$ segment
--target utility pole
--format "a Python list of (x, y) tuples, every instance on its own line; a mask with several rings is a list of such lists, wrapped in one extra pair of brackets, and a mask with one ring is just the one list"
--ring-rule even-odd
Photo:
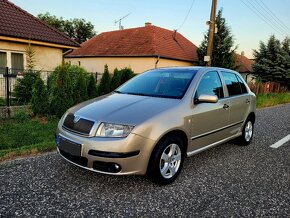
[(207, 66), (211, 66), (212, 58), (213, 43), (214, 39), (215, 29), (215, 22), (216, 14), (217, 0), (212, 0), (211, 14), (209, 24), (209, 34), (208, 43), (207, 52), (207, 56), (204, 57), (204, 60), (207, 61)]

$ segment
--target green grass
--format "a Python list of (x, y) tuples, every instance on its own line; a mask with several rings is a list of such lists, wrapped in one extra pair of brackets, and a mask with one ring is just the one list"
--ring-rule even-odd
[(266, 94), (257, 94), (257, 108), (261, 108), (273, 106), (286, 103), (290, 103), (290, 93), (270, 93)]
[(11, 158), (16, 156), (25, 155), (35, 154), (48, 151), (55, 149), (55, 144), (54, 135), (56, 128), (58, 120), (56, 119), (52, 119), (48, 120), (44, 119), (30, 119), (22, 122), (15, 119), (8, 120), (0, 120), (0, 161)]

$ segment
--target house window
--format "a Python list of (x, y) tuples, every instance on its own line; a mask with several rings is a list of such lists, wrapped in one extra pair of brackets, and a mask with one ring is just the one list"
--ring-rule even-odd
[(24, 68), (24, 61), (23, 54), (19, 53), (11, 53), (11, 66), (13, 73), (15, 73), (22, 72)]
[(7, 56), (6, 52), (0, 52), (0, 68), (1, 68), (0, 70), (1, 72), (1, 69), (7, 67)]

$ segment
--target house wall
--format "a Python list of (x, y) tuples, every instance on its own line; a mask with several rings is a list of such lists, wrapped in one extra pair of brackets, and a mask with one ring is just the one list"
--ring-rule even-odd
[[(42, 70), (51, 71), (57, 66), (62, 63), (62, 49), (36, 45), (31, 45), (35, 52), (35, 69), (38, 70)], [(28, 45), (29, 44), (16, 43), (12, 42), (0, 41), (0, 51), (2, 52), (6, 52), (7, 54), (7, 65), (10, 69), (11, 65), (11, 54), (12, 52), (17, 53), (22, 53), (24, 56), (24, 67), (26, 67), (26, 56), (25, 51)]]
[[(104, 69), (104, 65), (107, 64), (110, 72), (111, 74), (117, 66), (118, 70), (125, 67), (129, 67), (136, 73), (141, 73), (147, 70), (155, 68), (155, 64), (158, 58), (155, 57), (89, 57), (85, 58), (65, 58), (65, 61), (75, 65), (79, 65), (83, 67), (90, 72), (94, 72), (103, 73)], [(157, 67), (180, 66), (190, 66), (194, 65), (191, 62), (172, 60), (160, 58), (158, 64), (157, 62)]]

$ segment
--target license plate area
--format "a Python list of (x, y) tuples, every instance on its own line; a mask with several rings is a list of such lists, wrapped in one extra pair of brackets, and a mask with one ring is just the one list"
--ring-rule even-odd
[(59, 142), (58, 145), (59, 149), (70, 154), (74, 156), (81, 156), (81, 151), (82, 145), (78, 143), (74, 142), (70, 140), (60, 136), (59, 138)]

